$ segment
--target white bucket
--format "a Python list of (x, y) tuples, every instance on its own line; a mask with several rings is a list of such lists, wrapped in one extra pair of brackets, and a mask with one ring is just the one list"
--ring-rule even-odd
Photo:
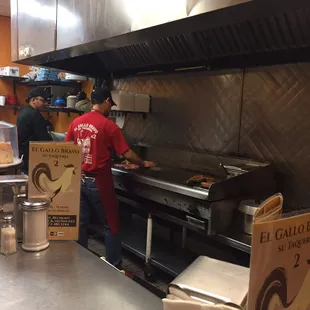
[(5, 106), (6, 97), (4, 96), (0, 96), (0, 106)]
[(71, 95), (67, 97), (67, 107), (70, 108), (75, 108), (76, 102), (76, 100), (77, 96)]

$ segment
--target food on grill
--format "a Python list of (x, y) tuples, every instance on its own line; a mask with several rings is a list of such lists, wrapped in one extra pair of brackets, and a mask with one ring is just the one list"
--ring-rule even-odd
[(201, 182), (200, 185), (203, 189), (204, 188), (209, 189), (213, 183), (207, 182)]
[(209, 188), (215, 181), (215, 178), (210, 176), (200, 175), (195, 175), (186, 181), (185, 183), (190, 186), (200, 186), (205, 188)]
[(130, 163), (126, 160), (124, 161), (120, 164), (115, 164), (114, 166), (118, 168), (122, 168), (128, 170), (134, 170), (139, 168), (141, 166), (134, 164)]
[(11, 143), (4, 142), (0, 142), (0, 164), (9, 164), (13, 163), (14, 160), (13, 155), (13, 150), (10, 144)]

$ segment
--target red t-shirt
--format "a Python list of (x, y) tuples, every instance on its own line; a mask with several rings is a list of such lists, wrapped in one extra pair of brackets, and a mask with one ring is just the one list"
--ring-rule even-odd
[(70, 126), (66, 136), (65, 141), (73, 141), (82, 147), (83, 157), (82, 170), (88, 172), (96, 174), (105, 168), (111, 167), (111, 151), (114, 150), (119, 157), (128, 150), (130, 149), (119, 127), (112, 121), (107, 118), (97, 111), (93, 111), (83, 115), (75, 119)]

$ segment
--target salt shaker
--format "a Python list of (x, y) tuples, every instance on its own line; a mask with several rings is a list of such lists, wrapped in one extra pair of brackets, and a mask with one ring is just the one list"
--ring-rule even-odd
[(22, 248), (26, 251), (37, 252), (45, 249), (49, 246), (48, 235), (48, 214), (47, 212), (50, 205), (50, 201), (42, 199), (36, 198), (31, 198), (33, 199), (28, 199), (21, 202), (21, 207), (23, 210), (23, 241)]
[(17, 250), (16, 229), (15, 225), (13, 223), (13, 216), (11, 215), (6, 215), (5, 214), (4, 219), (5, 222), (1, 228), (1, 245), (0, 250), (1, 254), (5, 255), (9, 255), (15, 253)]

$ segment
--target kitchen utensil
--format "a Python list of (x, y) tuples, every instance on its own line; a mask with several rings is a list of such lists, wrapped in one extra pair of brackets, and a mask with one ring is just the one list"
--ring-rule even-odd
[(240, 214), (243, 231), (247, 234), (252, 235), (253, 218), (258, 208), (259, 204), (252, 200), (248, 200), (246, 201), (242, 201), (238, 209)]
[(6, 99), (5, 96), (0, 96), (0, 106), (5, 106)]

